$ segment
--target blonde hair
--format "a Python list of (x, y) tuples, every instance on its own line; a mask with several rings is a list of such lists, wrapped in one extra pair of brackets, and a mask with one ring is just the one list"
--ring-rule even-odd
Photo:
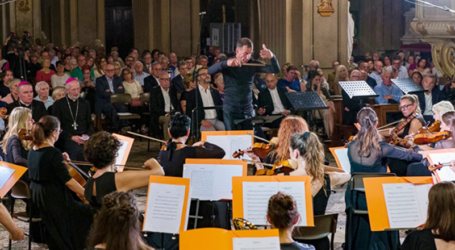
[[(341, 89), (339, 85), (339, 82), (342, 81), (349, 81), (349, 73), (347, 69), (344, 65), (339, 65), (337, 68), (335, 77), (333, 86), (335, 94), (337, 95), (341, 95)], [(343, 78), (341, 78), (340, 73), (343, 68), (346, 72), (346, 76), (343, 80)]]
[[(28, 124), (29, 114), (31, 114), (31, 110), (27, 108), (23, 107), (18, 107), (14, 108), (9, 117), (8, 122), (8, 126), (6, 127), (7, 133), (6, 133), (2, 142), (3, 143), (2, 148), (4, 153), (6, 154), (7, 152), (7, 145), (10, 138), (14, 135), (18, 136), (19, 135), (19, 131), (22, 129), (30, 130), (31, 128), (28, 127)], [(22, 146), (26, 149), (30, 149), (30, 145), (27, 141), (23, 140), (22, 142)]]
[(416, 104), (416, 106), (415, 113), (417, 114), (421, 114), (421, 111), (418, 97), (416, 96), (418, 95), (412, 94), (407, 94), (403, 96), (402, 96), (400, 100), (400, 101), (404, 99), (409, 100), (412, 104)]
[(454, 107), (451, 102), (447, 101), (442, 101), (433, 105), (433, 110), (434, 112), (438, 111), (439, 112), (441, 116), (450, 111), (455, 111)]
[(288, 160), (290, 157), (289, 149), (291, 136), (296, 133), (303, 133), (309, 131), (308, 125), (305, 120), (301, 117), (297, 116), (293, 116), (291, 115), (282, 120), (280, 127), (278, 131), (278, 142), (276, 145), (274, 150), (270, 151), (270, 155), (275, 155), (275, 163), (284, 160)]

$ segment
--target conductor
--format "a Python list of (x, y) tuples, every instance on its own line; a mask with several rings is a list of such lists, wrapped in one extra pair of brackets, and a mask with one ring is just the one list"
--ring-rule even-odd
[(253, 116), (253, 106), (252, 102), (253, 94), (252, 90), (253, 80), (256, 73), (278, 73), (280, 69), (279, 63), (274, 54), (263, 44), (260, 52), (260, 56), (265, 59), (271, 59), (271, 65), (257, 66), (244, 64), (260, 64), (262, 63), (251, 59), (253, 51), (253, 42), (248, 38), (242, 38), (237, 42), (236, 49), (236, 53), (235, 57), (215, 64), (208, 69), (208, 74), (213, 75), (219, 72), (223, 75), (225, 87), (225, 94), (223, 106), (223, 113), (226, 130), (233, 130), (237, 129), (244, 130), (251, 130), (253, 127), (251, 121), (242, 123), (235, 127), (234, 121), (248, 119)]

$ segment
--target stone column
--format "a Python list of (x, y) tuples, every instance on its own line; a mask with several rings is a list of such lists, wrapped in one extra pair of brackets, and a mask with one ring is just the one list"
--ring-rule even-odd
[(102, 44), (106, 45), (105, 44), (106, 37), (105, 34), (105, 0), (97, 0), (97, 39), (100, 39)]
[(69, 46), (74, 46), (78, 42), (79, 36), (78, 38), (79, 33), (78, 26), (78, 22), (77, 14), (78, 16), (77, 0), (69, 0), (70, 12), (69, 23), (70, 21), (70, 39), (69, 44), (66, 45)]
[(66, 21), (65, 10), (65, 0), (60, 0), (60, 19), (61, 27), (60, 25), (61, 31), (60, 29), (61, 37), (61, 44), (66, 44), (66, 32), (65, 25)]
[[(42, 38), (41, 31), (42, 31), (41, 14), (41, 0), (33, 0), (33, 5), (32, 3), (33, 10), (32, 8), (33, 28), (28, 32), (31, 32), (33, 36), (33, 38)], [(49, 36), (48, 39), (51, 39)], [(47, 34), (48, 36), (51, 34)]]

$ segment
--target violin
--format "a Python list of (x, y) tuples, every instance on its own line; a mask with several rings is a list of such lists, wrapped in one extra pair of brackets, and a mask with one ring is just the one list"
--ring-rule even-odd
[[(85, 188), (86, 182), (86, 181), (82, 175), (83, 175), (87, 178), (89, 178), (89, 176), (72, 162), (64, 161), (63, 162), (71, 177), (83, 187)], [(84, 196), (78, 194), (78, 197), (86, 204), (88, 204), (88, 202), (85, 198)]]
[(33, 138), (30, 130), (22, 129), (20, 129), (18, 133), (18, 136), (20, 140), (32, 140)]
[(400, 131), (416, 117), (417, 115), (415, 112), (405, 119), (402, 119), (400, 123), (399, 122), (391, 132), (389, 136), (386, 140), (387, 143), (394, 145), (398, 143), (399, 141), (400, 140), (395, 140), (393, 139), (393, 135), (398, 133)]
[[(273, 168), (271, 169), (261, 169), (256, 172), (256, 176), (270, 176), (277, 175), (281, 173), (288, 173), (292, 172), (298, 168), (298, 164), (296, 161), (290, 160), (282, 160), (284, 161), (279, 161), (278, 163), (271, 165), (273, 164), (266, 164), (262, 163), (262, 165), (266, 166), (270, 166)], [(254, 162), (257, 163), (259, 162)]]
[(9, 116), (7, 114), (7, 109), (5, 107), (1, 107), (0, 110), (0, 117), (5, 120), (8, 119)]
[(441, 163), (430, 165), (428, 167), (429, 171), (433, 172), (442, 168), (443, 167), (450, 167), (453, 165), (449, 162), (447, 163)]
[(428, 128), (428, 130), (430, 133), (439, 132), (440, 130), (441, 121), (438, 120), (436, 121), (431, 125)]
[(273, 145), (262, 143), (254, 143), (252, 148), (248, 150), (239, 150), (234, 152), (232, 156), (234, 158), (239, 158), (248, 152), (251, 152), (255, 154), (262, 160), (266, 159), (267, 156), (269, 152), (273, 149)]
[(441, 132), (422, 134), (418, 134), (413, 137), (413, 140), (414, 144), (419, 145), (434, 143), (447, 139), (451, 137), (451, 132), (447, 131), (439, 131)]

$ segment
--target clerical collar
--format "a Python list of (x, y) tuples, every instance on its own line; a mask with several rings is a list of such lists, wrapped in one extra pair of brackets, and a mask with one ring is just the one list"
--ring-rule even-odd
[(67, 97), (67, 98), (72, 101), (75, 102), (79, 99), (79, 95), (76, 99), (73, 100), (68, 94)]
[(19, 103), (21, 107), (22, 105), (28, 107), (32, 104), (31, 103), (27, 105), (28, 104), (23, 103), (19, 98)]

